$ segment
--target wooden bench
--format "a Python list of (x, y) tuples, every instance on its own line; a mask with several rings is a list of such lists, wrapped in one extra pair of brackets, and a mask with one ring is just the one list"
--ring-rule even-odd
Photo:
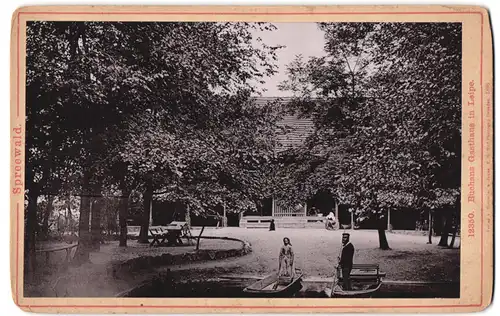
[(149, 231), (153, 239), (150, 244), (150, 246), (156, 246), (154, 245), (160, 246), (164, 245), (166, 241), (167, 237), (167, 233), (160, 229), (162, 228), (151, 228), (153, 229), (149, 229)]
[[(353, 264), (353, 266), (350, 275), (350, 280), (377, 280), (381, 278), (386, 276), (386, 272), (381, 272), (378, 264)], [(342, 271), (339, 265), (337, 271), (338, 279), (342, 281)]]

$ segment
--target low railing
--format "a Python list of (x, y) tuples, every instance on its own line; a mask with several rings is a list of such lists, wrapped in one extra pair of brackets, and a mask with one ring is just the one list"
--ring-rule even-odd
[(68, 264), (71, 262), (72, 258), (72, 250), (78, 246), (78, 244), (72, 244), (74, 245), (51, 247), (36, 249), (36, 253), (39, 254), (45, 254), (45, 258), (46, 264), (50, 264), (50, 256), (52, 253), (65, 251), (65, 258), (62, 263), (64, 264)]
[(284, 228), (286, 227), (295, 228), (293, 227), (301, 228), (324, 228), (326, 219), (325, 217), (313, 216), (282, 217), (260, 216), (243, 216), (240, 220), (240, 227), (249, 228), (269, 228), (272, 219), (274, 219), (275, 226)]

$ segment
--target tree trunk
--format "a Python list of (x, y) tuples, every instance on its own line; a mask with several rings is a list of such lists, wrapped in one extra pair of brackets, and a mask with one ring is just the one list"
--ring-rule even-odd
[(354, 211), (352, 208), (350, 214), (351, 220), (350, 220), (351, 222), (351, 230), (354, 230)]
[(456, 223), (453, 228), (452, 238), (448, 247), (449, 248), (454, 248), (455, 241), (457, 233), (458, 227), (458, 226)]
[(439, 211), (435, 210), (433, 214), (433, 236), (440, 236), (444, 226), (442, 212), (443, 211)]
[(203, 225), (199, 235), (198, 235), (196, 247), (196, 250), (199, 250), (200, 239), (205, 228), (205, 225)]
[(120, 237), (119, 246), (122, 247), (127, 247), (127, 232), (128, 232), (127, 228), (128, 206), (129, 205), (128, 201), (128, 197), (130, 193), (128, 192), (123, 191), (123, 195), (127, 197), (122, 198), (121, 203), (120, 201), (119, 217), (120, 233)]
[(454, 248), (455, 241), (457, 234), (457, 232), (460, 226), (460, 203), (458, 198), (455, 203), (455, 205), (452, 211), (451, 212), (450, 221), (453, 229), (451, 242), (450, 243), (449, 248)]
[(451, 215), (449, 211), (445, 211), (445, 213), (443, 215), (444, 221), (445, 223), (441, 232), (441, 238), (439, 243), (438, 246), (447, 247), (448, 247), (448, 240), (449, 234), (451, 230)]
[(87, 172), (84, 176), (82, 188), (82, 194), (80, 204), (80, 208), (79, 229), (78, 227), (79, 234), (79, 238), (77, 250), (75, 254), (73, 262), (76, 266), (84, 263), (89, 262), (89, 257), (91, 242), (91, 236), (89, 230), (90, 209), (89, 186), (89, 180), (90, 176)]
[(224, 201), (223, 206), (223, 222), (222, 226), (225, 227), (227, 227), (227, 217), (226, 208), (226, 204)]
[(151, 181), (149, 181), (146, 187), (146, 191), (143, 196), (143, 213), (139, 238), (138, 242), (141, 243), (149, 243), (148, 238), (149, 224), (151, 208), (150, 206), (152, 199), (153, 190)]
[(388, 232), (392, 232), (391, 217), (391, 212), (389, 208), (387, 211), (387, 230)]
[(48, 239), (49, 231), (49, 218), (51, 214), (53, 209), (53, 205), (54, 197), (51, 195), (49, 195), (47, 201), (47, 207), (43, 215), (41, 231), (41, 238), (42, 240), (46, 240)]
[(432, 244), (432, 221), (433, 221), (432, 217), (432, 213), (430, 209), (429, 208), (429, 212), (428, 229), (428, 244)]
[(339, 212), (339, 204), (338, 200), (334, 200), (335, 210), (335, 218), (336, 222), (335, 226), (338, 231), (340, 229)]
[[(103, 198), (100, 197), (93, 200), (91, 211), (91, 247), (92, 251), (100, 251), (100, 245), (102, 240), (101, 217), (101, 213), (103, 205)], [(100, 191), (95, 191), (96, 194)]]
[(380, 249), (384, 250), (388, 250), (390, 249), (386, 236), (385, 229), (386, 224), (384, 220), (383, 221), (384, 217), (380, 217), (379, 220), (379, 226), (378, 230), (379, 244)]
[(189, 205), (186, 205), (185, 216), (185, 221), (187, 224), (189, 229), (191, 229), (191, 223), (190, 212)]
[(71, 197), (70, 194), (67, 198), (67, 205), (66, 222), (66, 226), (68, 227), (70, 232), (73, 233), (72, 220), (71, 203)]
[(26, 218), (25, 235), (24, 258), (25, 273), (28, 272), (25, 276), (30, 275), (30, 271), (32, 274), (36, 269), (36, 245), (37, 219), (37, 203), (39, 195), (39, 192), (36, 184), (31, 186), (28, 192), (28, 202)]
[(386, 239), (385, 229), (381, 228), (378, 229), (379, 245), (380, 249), (385, 250), (389, 250), (390, 248), (388, 244), (387, 237)]
[(153, 203), (152, 194), (151, 197), (149, 207), (150, 208), (149, 213), (150, 217), (149, 218), (149, 226), (154, 226), (153, 215), (154, 217), (153, 210)]
[(87, 196), (81, 196), (80, 207), (79, 230), (79, 240), (77, 250), (75, 254), (75, 257), (73, 262), (77, 265), (85, 263), (89, 261), (89, 255), (91, 243), (91, 236), (89, 231), (90, 209), (90, 198)]
[[(102, 213), (104, 205), (104, 197), (97, 197), (92, 200), (91, 211), (91, 251), (100, 251), (100, 246), (103, 239), (102, 233), (101, 222)], [(92, 184), (92, 194), (98, 196), (100, 195), (102, 188), (102, 184), (99, 180)]]

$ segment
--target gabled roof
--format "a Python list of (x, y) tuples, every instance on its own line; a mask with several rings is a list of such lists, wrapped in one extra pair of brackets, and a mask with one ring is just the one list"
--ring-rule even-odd
[(291, 101), (293, 99), (290, 97), (254, 97), (253, 99), (256, 105), (265, 105), (268, 103), (272, 102), (276, 102), (281, 105), (285, 104)]
[[(309, 118), (304, 118), (294, 115), (287, 114), (283, 116), (282, 120), (277, 125), (285, 130), (285, 134), (280, 133), (277, 140), (281, 143), (280, 150), (285, 150), (298, 147), (304, 144), (306, 139), (314, 130), (314, 126), (313, 121)], [(276, 102), (280, 105), (284, 105), (292, 99), (289, 97), (256, 97), (254, 100), (257, 105), (264, 105), (272, 102)]]
[(286, 129), (286, 133), (278, 135), (278, 139), (281, 144), (283, 149), (287, 149), (294, 148), (298, 147), (304, 144), (308, 136), (314, 132), (314, 126), (312, 120), (304, 118), (298, 118), (297, 116), (287, 115), (277, 125)]

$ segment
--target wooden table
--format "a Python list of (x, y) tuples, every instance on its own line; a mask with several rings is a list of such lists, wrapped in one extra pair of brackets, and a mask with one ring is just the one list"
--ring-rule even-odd
[(151, 241), (150, 246), (176, 246), (184, 244), (181, 238), (185, 236), (188, 240), (188, 244), (190, 242), (189, 238), (192, 237), (186, 222), (176, 222), (174, 221), (167, 226), (165, 231), (161, 230), (159, 231), (156, 229), (150, 229), (150, 232), (153, 238), (152, 243)]
[(182, 245), (183, 243), (181, 239), (182, 231), (182, 229), (180, 228), (168, 228), (166, 233), (167, 245), (170, 246)]

